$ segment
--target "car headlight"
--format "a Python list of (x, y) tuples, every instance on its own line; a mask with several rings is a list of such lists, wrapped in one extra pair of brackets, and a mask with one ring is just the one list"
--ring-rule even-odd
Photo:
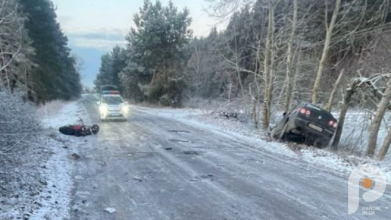
[(105, 105), (101, 105), (99, 108), (101, 114), (107, 114), (108, 110), (107, 106)]
[(127, 105), (123, 105), (122, 108), (122, 112), (127, 113), (128, 113), (128, 106)]

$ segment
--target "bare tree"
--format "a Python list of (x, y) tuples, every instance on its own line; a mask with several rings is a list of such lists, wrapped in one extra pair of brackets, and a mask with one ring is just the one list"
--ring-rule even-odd
[(374, 119), (373, 119), (370, 131), (367, 149), (366, 154), (366, 156), (373, 157), (373, 156), (375, 152), (377, 142), (378, 134), (382, 119), (386, 111), (390, 104), (391, 96), (391, 78), (390, 78), (387, 83), (387, 87), (380, 102), (376, 111)]
[(228, 18), (239, 9), (244, 6), (246, 5), (250, 5), (254, 4), (256, 0), (205, 0), (210, 3), (209, 8), (207, 8), (207, 12), (208, 11), (210, 16), (217, 17), (223, 19)]
[(271, 94), (272, 89), (274, 66), (274, 49), (272, 49), (274, 46), (274, 15), (275, 5), (269, 0), (268, 3), (269, 8), (268, 17), (268, 26), (266, 42), (266, 46), (264, 54), (264, 96), (263, 119), (263, 127), (264, 129), (268, 128), (270, 121), (270, 117), (272, 93)]
[(383, 143), (378, 155), (378, 159), (380, 160), (384, 160), (385, 157), (389, 149), (389, 147), (391, 143), (391, 128), (389, 128), (388, 131), (387, 135)]
[[(253, 82), (249, 85), (250, 87), (249, 92), (250, 90), (250, 96), (252, 100), (252, 113), (251, 115), (254, 122), (255, 128), (258, 128), (259, 116), (259, 110), (258, 112), (259, 102), (260, 92), (261, 90), (259, 81), (261, 73), (260, 67), (261, 61), (260, 55), (261, 45), (261, 40), (258, 40), (256, 50), (255, 69), (254, 78)], [(254, 93), (253, 90), (252, 88), (256, 89)]]
[(338, 78), (334, 85), (333, 89), (330, 95), (328, 103), (325, 109), (329, 111), (331, 111), (332, 107), (336, 94), (338, 88), (342, 80), (342, 78), (344, 74), (344, 69), (342, 69)]
[[(389, 85), (386, 89), (383, 94), (382, 88), (377, 85), (381, 79), (388, 79), (387, 84), (390, 85), (391, 81), (391, 74), (376, 74), (368, 78), (362, 77), (353, 79), (346, 90), (346, 94), (344, 96), (343, 103), (340, 112), (338, 126), (332, 145), (334, 149), (338, 148), (339, 141), (340, 141), (346, 115), (348, 108), (352, 100), (353, 95), (360, 89), (366, 95), (373, 98), (371, 99), (375, 104), (379, 103), (371, 126), (370, 135), (367, 148), (370, 153), (369, 155), (373, 156), (376, 146), (377, 137), (381, 122), (383, 118), (384, 114), (387, 109), (391, 109), (391, 103), (389, 102), (391, 98), (391, 89)], [(383, 143), (383, 147), (387, 141), (387, 137)]]
[(28, 73), (32, 66), (36, 66), (31, 62), (31, 58), (34, 54), (34, 50), (30, 44), (31, 42), (27, 35), (27, 31), (24, 26), (25, 17), (23, 17), (20, 13), (18, 1), (14, 0), (0, 0), (0, 75), (0, 90), (8, 89), (8, 90), (13, 91), (17, 89), (25, 92), (27, 99), (34, 95), (31, 77)]
[(292, 1), (294, 5), (292, 23), (291, 31), (288, 42), (287, 61), (286, 86), (285, 84), (286, 91), (285, 95), (286, 93), (284, 108), (284, 112), (288, 112), (290, 108), (292, 96), (292, 86), (293, 82), (292, 77), (292, 71), (293, 51), (293, 43), (295, 36), (296, 27), (297, 19), (297, 10), (298, 12), (297, 0)]
[(343, 100), (343, 104), (341, 108), (339, 117), (338, 121), (338, 125), (337, 129), (332, 145), (333, 149), (337, 150), (341, 137), (347, 112), (347, 111), (353, 95), (359, 83), (361, 82), (360, 79), (356, 79), (351, 82), (346, 90), (346, 93)]
[(312, 92), (312, 102), (313, 104), (317, 104), (317, 97), (322, 76), (324, 67), (327, 59), (330, 46), (331, 38), (333, 31), (334, 26), (337, 18), (340, 7), (341, 0), (336, 0), (335, 6), (330, 24), (328, 26), (327, 18), (327, 6), (326, 8), (325, 12), (326, 16), (325, 20), (326, 32), (326, 37), (320, 62), (319, 63), (318, 69), (315, 81)]

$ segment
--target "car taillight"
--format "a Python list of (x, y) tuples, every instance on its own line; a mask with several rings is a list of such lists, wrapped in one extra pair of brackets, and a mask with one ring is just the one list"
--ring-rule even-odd
[(312, 113), (307, 109), (303, 107), (299, 109), (299, 113), (309, 115)]
[(336, 128), (338, 127), (338, 122), (332, 120), (329, 122), (329, 126), (333, 126), (331, 127)]

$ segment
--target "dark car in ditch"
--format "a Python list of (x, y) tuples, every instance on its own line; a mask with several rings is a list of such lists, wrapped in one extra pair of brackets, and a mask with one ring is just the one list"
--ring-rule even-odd
[(307, 102), (301, 102), (288, 113), (283, 112), (283, 117), (282, 119), (271, 132), (271, 137), (274, 139), (279, 139), (289, 141), (293, 141), (313, 145), (319, 147), (327, 147), (335, 132), (337, 127), (338, 127), (338, 123), (331, 113), (314, 105)]

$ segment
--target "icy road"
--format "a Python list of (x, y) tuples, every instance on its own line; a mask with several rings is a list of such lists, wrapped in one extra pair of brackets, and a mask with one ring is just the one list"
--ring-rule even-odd
[[(146, 108), (132, 107), (130, 119), (126, 122), (100, 122), (95, 96), (86, 96), (82, 101), (92, 123), (98, 123), (101, 129), (99, 135), (90, 137), (84, 146), (79, 149), (80, 159), (76, 161), (73, 175), (75, 183), (71, 207), (71, 219), (130, 220), (143, 219), (182, 219), (187, 220), (198, 219), (202, 220), (239, 219), (389, 219), (391, 211), (390, 187), (388, 184), (385, 195), (375, 202), (367, 203), (361, 199), (359, 210), (353, 215), (348, 215), (348, 174), (319, 168), (301, 160), (263, 150), (258, 146), (253, 146), (243, 140), (158, 115)], [(364, 213), (361, 208), (370, 206), (381, 208), (373, 213)], [(105, 208), (112, 208), (113, 213), (109, 213)], [(360, 189), (360, 197), (364, 191)]]

